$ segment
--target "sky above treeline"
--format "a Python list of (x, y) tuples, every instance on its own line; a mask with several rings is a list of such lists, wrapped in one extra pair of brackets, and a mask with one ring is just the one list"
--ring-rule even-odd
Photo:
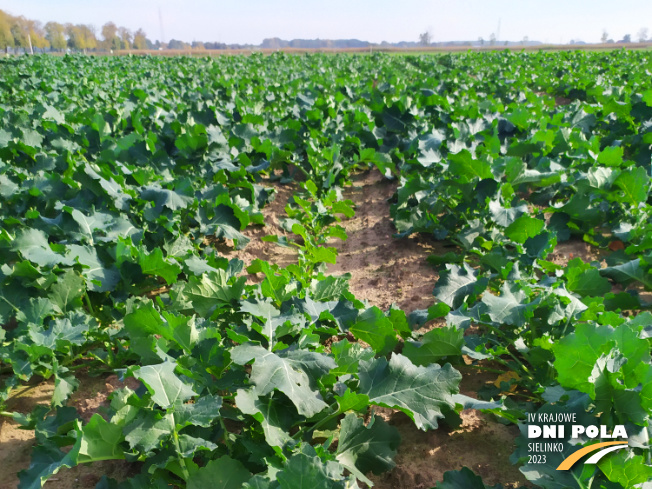
[(382, 42), (417, 41), (420, 33), (430, 30), (433, 42), (487, 39), (494, 33), (500, 41), (520, 41), (526, 36), (531, 40), (553, 43), (567, 43), (572, 40), (598, 43), (604, 30), (616, 42), (628, 34), (636, 41), (641, 28), (648, 28), (652, 37), (652, 0), (401, 0), (332, 0), (328, 1), (304, 0), (133, 0), (0, 0), (0, 10), (44, 22), (51, 21), (90, 24), (96, 26), (98, 35), (103, 24), (110, 21), (133, 30), (143, 28), (149, 38), (166, 42), (170, 40), (258, 44), (265, 38), (276, 37), (284, 39), (357, 39), (378, 43)]

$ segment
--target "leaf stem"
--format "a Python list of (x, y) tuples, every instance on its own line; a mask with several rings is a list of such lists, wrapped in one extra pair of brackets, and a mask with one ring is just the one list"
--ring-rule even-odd
[(113, 366), (115, 363), (115, 355), (113, 351), (112, 345), (108, 342), (105, 342), (104, 345), (106, 349), (107, 355), (107, 359), (108, 361), (106, 362), (109, 366), (113, 368)]
[(87, 291), (85, 291), (84, 296), (87, 306), (91, 315), (94, 317), (96, 316), (93, 306)]
[(223, 418), (220, 415), (219, 420), (219, 422), (221, 427), (224, 432), (224, 441), (225, 445), (230, 452), (232, 448), (232, 447), (231, 443), (228, 437), (229, 433), (225, 425)]
[[(505, 334), (502, 333), (499, 329), (488, 323), (480, 321), (475, 322), (486, 327), (492, 330), (496, 334), (506, 340), (510, 341)], [(508, 350), (510, 349), (505, 348), (506, 353), (523, 369), (523, 371), (529, 375), (531, 375), (530, 371), (513, 353)], [(497, 345), (502, 346), (498, 341), (494, 341)]]
[(589, 487), (582, 483), (582, 482), (577, 476), (575, 473), (571, 472), (571, 474), (577, 483), (580, 489), (590, 489), (590, 488), (592, 485), (593, 481), (593, 477), (592, 476), (589, 483)]
[(177, 454), (177, 457), (179, 461), (180, 467), (184, 477), (184, 480), (187, 482), (190, 477), (185, 461), (185, 460), (182, 456), (179, 441), (178, 433), (175, 426), (173, 433), (173, 440)]
[(571, 323), (572, 319), (572, 317), (569, 317), (567, 321), (562, 332), (561, 338), (562, 337), (566, 336), (566, 333)]
[[(292, 437), (294, 439), (299, 439), (301, 435), (302, 435), (306, 432), (314, 431), (338, 416), (341, 414), (339, 407), (336, 411), (325, 417), (320, 420), (316, 423), (310, 427), (305, 426), (295, 433)], [(335, 402), (328, 407), (333, 410), (339, 403)]]

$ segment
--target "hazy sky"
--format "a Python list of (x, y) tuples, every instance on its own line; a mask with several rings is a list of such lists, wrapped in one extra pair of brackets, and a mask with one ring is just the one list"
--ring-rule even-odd
[[(528, 35), (529, 39), (558, 43), (577, 39), (596, 43), (605, 29), (615, 41), (630, 33), (635, 40), (641, 27), (649, 27), (652, 36), (652, 0), (404, 0), (400, 2), (385, 0), (343, 0), (325, 1), (303, 0), (101, 0), (0, 0), (0, 9), (36, 20), (94, 24), (98, 29), (109, 20), (134, 30), (142, 26), (150, 39), (171, 39), (259, 44), (266, 37), (335, 39), (354, 38), (375, 42), (417, 41), (419, 33), (430, 30), (434, 41), (486, 39), (500, 27), (499, 40), (517, 41)], [(159, 9), (162, 17), (163, 34), (159, 23)]]

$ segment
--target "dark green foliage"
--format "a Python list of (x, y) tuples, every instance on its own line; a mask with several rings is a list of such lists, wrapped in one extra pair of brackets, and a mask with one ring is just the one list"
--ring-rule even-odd
[[(36, 488), (62, 468), (100, 460), (119, 459), (142, 463), (142, 474), (122, 483), (103, 479), (98, 487), (354, 487), (369, 474), (390, 470), (400, 441), (397, 430), (369, 412), (376, 405), (401, 410), (423, 430), (457, 422), (460, 409), (477, 408), (512, 422), (524, 421), (526, 411), (581, 407), (585, 419), (609, 425), (624, 423), (643, 441), (652, 411), (651, 320), (644, 292), (652, 289), (652, 222), (650, 180), (652, 110), (648, 71), (650, 53), (622, 51), (606, 53), (466, 53), (454, 57), (320, 56), (257, 55), (208, 59), (40, 57), (1, 60), (0, 98), (0, 413), (36, 430), (38, 440), (30, 468), (21, 474), (21, 488)], [(332, 239), (347, 239), (340, 221), (353, 215), (355, 206), (341, 195), (352, 173), (373, 168), (399, 183), (390, 207), (398, 238), (419, 232), (456, 248), (428, 260), (440, 270), (431, 308), (407, 314), (393, 307), (388, 312), (359, 302), (348, 290), (348, 276), (327, 276), (325, 264), (338, 260)], [(649, 480), (649, 460), (641, 442), (573, 475), (526, 465), (522, 472), (541, 487), (626, 487)], [(263, 281), (248, 285), (242, 261), (227, 259), (226, 250), (248, 245), (247, 227), (265, 224), (262, 210), (274, 197), (276, 183), (296, 185), (281, 226), (289, 234), (262, 238), (297, 250), (299, 260), (285, 268), (256, 259), (246, 270)], [(75, 373), (81, 367), (135, 378), (140, 388), (116, 390), (107, 413), (84, 424), (66, 404), (79, 383)], [(481, 370), (489, 359), (510, 375), (486, 394), (500, 399), (476, 400), (457, 394), (461, 375), (447, 362), (460, 363), (463, 354)], [(5, 412), (13, 389), (35, 376), (55, 379), (51, 404), (27, 414)], [(578, 258), (557, 265), (558, 244), (570, 239), (588, 242), (601, 256), (592, 262)], [(437, 487), (487, 487), (467, 468), (446, 474)], [(448, 326), (421, 334), (416, 328), (442, 317)], [(513, 461), (524, 465), (523, 436)], [(556, 105), (555, 96), (570, 99), (569, 105)]]

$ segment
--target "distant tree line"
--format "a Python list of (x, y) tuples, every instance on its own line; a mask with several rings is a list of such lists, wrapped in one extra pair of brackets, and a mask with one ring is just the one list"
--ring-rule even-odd
[[(39, 21), (27, 19), (22, 16), (13, 16), (0, 9), (0, 49), (5, 50), (13, 49), (19, 51), (34, 52), (75, 50), (85, 52), (89, 51), (150, 50), (168, 49), (175, 50), (214, 50), (259, 48), (268, 49), (299, 48), (332, 48), (336, 49), (351, 48), (363, 48), (374, 46), (369, 42), (352, 39), (327, 40), (321, 39), (294, 39), (289, 41), (278, 38), (265, 38), (259, 47), (249, 44), (227, 44), (219, 42), (206, 42), (194, 41), (190, 43), (172, 38), (167, 44), (158, 41), (152, 42), (141, 28), (135, 31), (111, 22), (105, 23), (98, 34), (94, 25), (48, 22), (44, 25)], [(381, 43), (378, 47), (395, 47), (402, 48), (422, 46), (485, 45), (484, 37), (475, 41), (432, 43), (432, 32), (428, 30), (419, 35), (418, 42)], [(637, 35), (639, 42), (649, 42), (647, 28), (641, 28)], [(602, 43), (615, 43), (604, 30), (601, 39)], [(618, 43), (632, 43), (632, 36), (628, 33)], [(496, 34), (491, 34), (488, 42), (491, 47), (497, 43)], [(526, 35), (520, 44), (540, 44), (530, 41)], [(516, 44), (505, 41), (505, 45)]]
[(125, 27), (118, 26), (112, 22), (107, 22), (102, 28), (99, 40), (94, 26), (89, 24), (79, 24), (48, 22), (44, 25), (39, 21), (27, 19), (22, 16), (13, 16), (0, 9), (0, 49), (6, 50), (12, 48), (25, 50), (44, 51), (48, 50), (61, 51), (72, 49), (85, 52), (89, 50), (101, 50), (156, 49), (157, 45), (148, 39), (145, 33), (141, 28), (133, 32)]
[(335, 40), (325, 39), (302, 39), (284, 40), (276, 37), (274, 38), (267, 38), (262, 41), (260, 47), (264, 49), (278, 49), (289, 48), (312, 49), (326, 48), (329, 49), (364, 48), (369, 47), (370, 43), (365, 41), (361, 41), (357, 39), (339, 39)]
[[(652, 39), (648, 39), (648, 28), (642, 27), (638, 32), (637, 37), (639, 42), (643, 43), (652, 41)], [(609, 37), (608, 31), (604, 30), (601, 37), (601, 43), (615, 43), (616, 41)], [(632, 38), (631, 34), (625, 34), (621, 40), (617, 41), (617, 43), (632, 43)]]
[(249, 47), (253, 47), (250, 45), (245, 45), (233, 44), (227, 45), (226, 43), (194, 41), (190, 43), (175, 39), (171, 39), (165, 47), (168, 49), (181, 50), (193, 49), (194, 50), (208, 50), (231, 49), (237, 49)]
[(113, 21), (105, 23), (98, 32), (95, 26), (88, 24), (78, 24), (51, 22), (44, 24), (39, 21), (27, 19), (22, 16), (13, 16), (4, 11), (0, 10), (0, 49), (6, 51), (10, 49), (28, 52), (32, 51), (37, 52), (74, 50), (84, 52), (92, 51), (143, 50), (173, 49), (180, 50), (188, 49), (199, 50), (235, 49), (248, 47), (252, 45), (227, 44), (214, 42), (194, 42), (190, 44), (179, 40), (173, 39), (164, 45), (158, 40), (154, 42), (149, 39), (143, 29), (133, 31), (125, 27), (116, 25)]

